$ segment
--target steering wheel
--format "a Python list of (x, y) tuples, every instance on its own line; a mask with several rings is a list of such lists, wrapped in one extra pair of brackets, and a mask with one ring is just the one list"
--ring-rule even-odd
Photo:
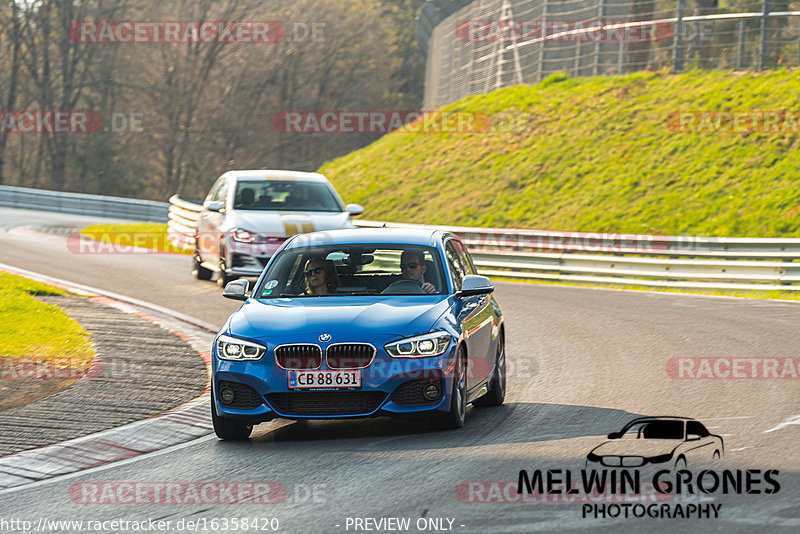
[(399, 279), (388, 286), (381, 294), (391, 294), (408, 292), (414, 294), (424, 294), (425, 292), (421, 289), (422, 283), (417, 280), (411, 279)]

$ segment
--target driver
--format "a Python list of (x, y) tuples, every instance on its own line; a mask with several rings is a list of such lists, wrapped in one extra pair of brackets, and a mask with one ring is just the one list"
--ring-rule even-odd
[(401, 255), (400, 266), (402, 279), (413, 280), (419, 282), (422, 290), (427, 294), (435, 293), (436, 289), (432, 283), (425, 281), (424, 276), (427, 270), (427, 266), (424, 261), (423, 253), (415, 250), (405, 250)]

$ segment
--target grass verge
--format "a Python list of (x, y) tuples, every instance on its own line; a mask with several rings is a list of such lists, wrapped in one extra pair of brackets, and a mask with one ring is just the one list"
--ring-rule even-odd
[(321, 169), (349, 201), (364, 204), (367, 219), (432, 224), (616, 233), (757, 237), (800, 237), (800, 194), (797, 187), (797, 152), (800, 147), (800, 133), (787, 121), (781, 121), (778, 132), (722, 133), (711, 122), (691, 121), (682, 130), (676, 118), (681, 112), (786, 111), (796, 119), (800, 80), (797, 69), (779, 69), (766, 72), (694, 71), (678, 74), (647, 72), (613, 76), (574, 78), (556, 74), (536, 85), (521, 85), (470, 97), (443, 108), (446, 112), (466, 112), (510, 119), (501, 127), (475, 133), (426, 133), (392, 132), (367, 147), (325, 164)]
[(0, 340), (0, 410), (25, 404), (64, 389), (81, 377), (88, 369), (95, 355), (89, 333), (57, 306), (36, 300), (36, 295), (66, 295), (63, 290), (18, 276), (0, 272), (0, 322), (4, 330)]

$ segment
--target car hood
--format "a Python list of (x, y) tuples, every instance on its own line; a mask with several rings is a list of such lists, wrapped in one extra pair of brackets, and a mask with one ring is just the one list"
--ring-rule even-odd
[(619, 439), (617, 440), (610, 440), (596, 447), (592, 452), (599, 456), (636, 456), (651, 457), (671, 453), (682, 442), (681, 440), (659, 439)]
[(437, 298), (432, 296), (311, 297), (284, 299), (249, 300), (230, 318), (229, 327), (231, 334), (255, 339), (284, 338), (291, 335), (326, 334), (356, 334), (359, 339), (365, 339), (372, 335), (394, 335), (401, 337), (428, 332), (450, 306), (449, 297), (444, 295)]
[(349, 218), (349, 213), (343, 212), (296, 212), (274, 211), (252, 211), (230, 210), (226, 217), (225, 226), (229, 228), (241, 228), (252, 232), (268, 234), (283, 237), (288, 237), (295, 234), (323, 230), (328, 230), (354, 227)]

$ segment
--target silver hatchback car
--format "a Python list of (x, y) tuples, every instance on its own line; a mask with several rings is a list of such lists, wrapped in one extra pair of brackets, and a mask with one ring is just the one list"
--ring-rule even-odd
[(235, 278), (259, 276), (270, 258), (286, 239), (296, 234), (354, 227), (350, 217), (363, 213), (363, 207), (357, 204), (345, 205), (329, 181), (322, 174), (279, 170), (244, 170), (227, 172), (218, 178), (204, 201), (203, 209), (197, 221), (193, 265), (194, 276), (202, 280), (209, 280), (216, 272), (218, 282), (223, 286)]

